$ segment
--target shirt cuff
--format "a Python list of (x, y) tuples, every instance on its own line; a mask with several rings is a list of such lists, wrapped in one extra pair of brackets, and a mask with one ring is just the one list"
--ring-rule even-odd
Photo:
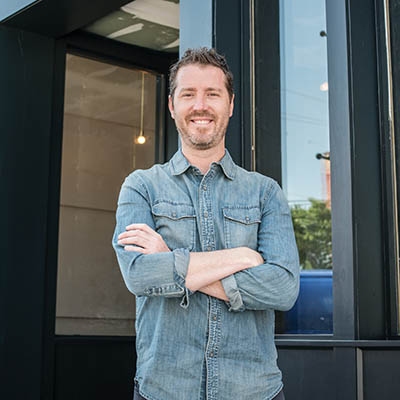
[(229, 311), (234, 311), (239, 312), (245, 310), (242, 297), (238, 288), (236, 280), (233, 274), (221, 280), (224, 290), (229, 300), (228, 304), (229, 308)]
[(174, 249), (175, 265), (175, 280), (179, 286), (183, 287), (185, 292), (180, 304), (184, 308), (188, 308), (189, 304), (189, 297), (194, 293), (186, 287), (185, 283), (189, 262), (190, 257), (188, 249)]

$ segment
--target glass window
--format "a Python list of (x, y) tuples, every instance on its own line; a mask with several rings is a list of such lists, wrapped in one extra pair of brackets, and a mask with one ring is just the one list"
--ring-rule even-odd
[(299, 298), (294, 308), (283, 316), (281, 333), (332, 333), (332, 272), (330, 166), (329, 133), (327, 58), (325, 0), (301, 0), (293, 2), (280, 0), (281, 103), (281, 127), (282, 185), (290, 204), (301, 263), (301, 286)]
[(125, 68), (69, 54), (66, 61), (66, 75), (60, 211), (56, 325), (56, 334), (113, 335), (134, 335), (134, 296), (128, 292), (123, 282), (111, 244), (111, 239), (114, 227), (117, 198), (123, 180), (133, 169), (150, 167), (155, 161), (156, 147), (155, 114), (156, 104), (156, 75), (143, 71)]

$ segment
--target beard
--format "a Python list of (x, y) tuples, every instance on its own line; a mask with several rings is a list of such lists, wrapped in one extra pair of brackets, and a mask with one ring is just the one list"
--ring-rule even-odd
[[(176, 121), (177, 129), (183, 141), (192, 148), (200, 150), (208, 150), (218, 145), (224, 139), (230, 117), (224, 118), (225, 117), (217, 118), (209, 113), (193, 113), (184, 119), (184, 124), (179, 123), (179, 121)], [(213, 127), (211, 128), (207, 126), (193, 126), (192, 120), (196, 118), (203, 118), (212, 120)]]

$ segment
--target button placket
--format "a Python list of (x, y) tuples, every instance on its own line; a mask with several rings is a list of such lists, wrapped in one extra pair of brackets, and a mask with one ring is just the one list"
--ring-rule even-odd
[(218, 399), (218, 351), (221, 339), (221, 319), (220, 321), (221, 306), (220, 302), (215, 298), (210, 298), (209, 307), (209, 334), (206, 352), (207, 376), (207, 399)]
[(215, 250), (215, 231), (211, 203), (211, 192), (209, 184), (215, 174), (212, 170), (207, 175), (203, 177), (201, 184), (201, 189), (199, 192), (199, 208), (200, 206), (199, 214), (201, 217), (201, 243), (203, 251), (211, 251)]

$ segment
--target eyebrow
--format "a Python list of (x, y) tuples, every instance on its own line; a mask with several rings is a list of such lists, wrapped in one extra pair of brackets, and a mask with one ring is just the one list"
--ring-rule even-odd
[[(184, 88), (186, 87), (179, 89), (179, 93), (187, 91), (192, 92), (198, 91), (196, 90), (198, 89), (191, 87)], [(213, 87), (209, 87), (204, 91), (210, 92), (211, 91), (220, 92), (224, 91), (222, 89)]]

